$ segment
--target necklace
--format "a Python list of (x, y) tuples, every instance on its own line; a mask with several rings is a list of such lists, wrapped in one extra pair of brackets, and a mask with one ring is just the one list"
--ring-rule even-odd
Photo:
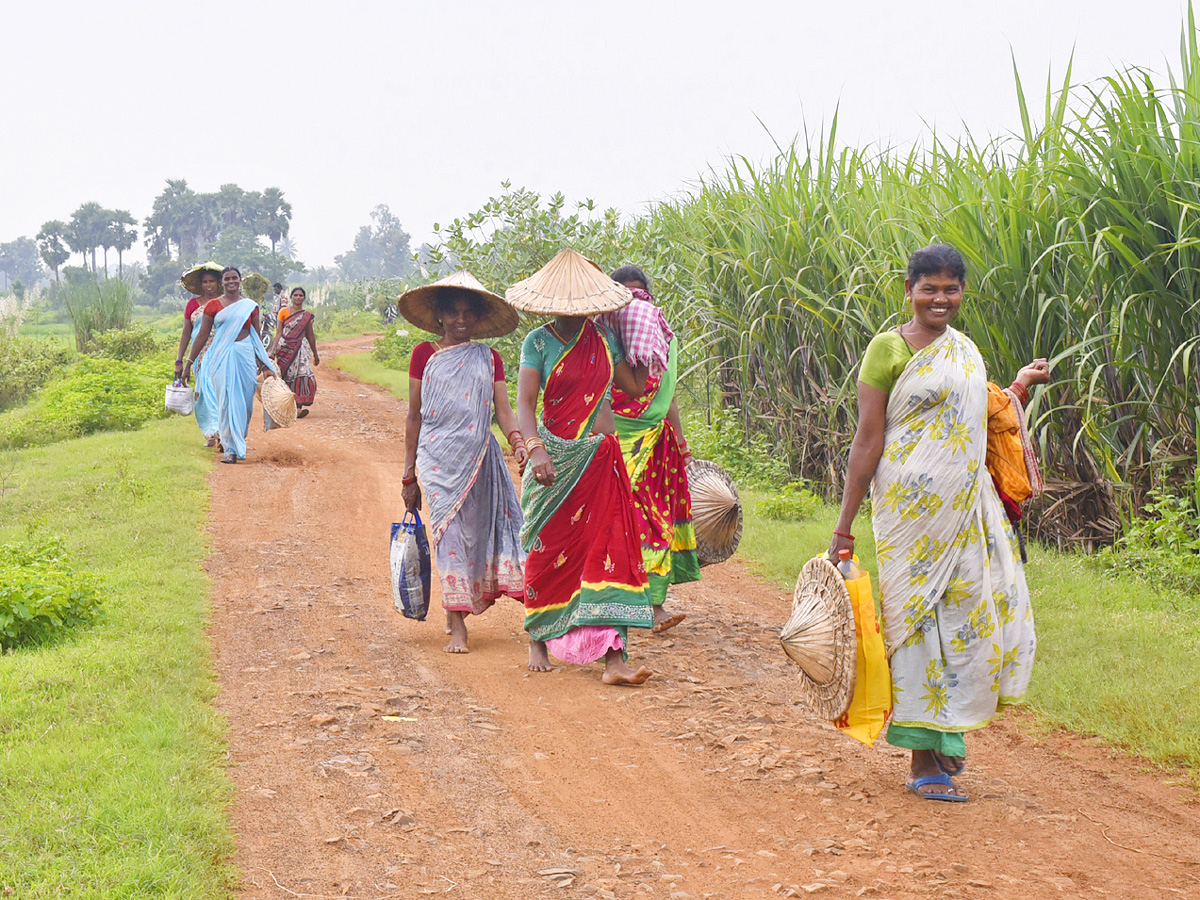
[(555, 326), (553, 321), (547, 324), (548, 329), (549, 329), (559, 342), (565, 345), (569, 342), (569, 339), (562, 336)]

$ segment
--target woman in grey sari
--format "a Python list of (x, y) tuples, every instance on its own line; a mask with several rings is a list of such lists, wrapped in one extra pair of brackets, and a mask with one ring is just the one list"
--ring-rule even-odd
[(493, 413), (509, 440), (519, 465), (528, 458), (505, 387), (503, 364), (497, 352), (471, 338), (499, 336), (514, 330), (518, 313), (465, 272), (460, 272), (438, 282), (406, 293), (397, 304), (401, 314), (418, 328), (441, 335), (437, 341), (420, 343), (410, 356), (410, 392), (402, 496), (408, 510), (422, 503), (418, 475), (429, 507), (429, 517), (450, 640), (446, 652), (468, 653), (466, 615), (484, 613), (502, 594), (524, 599), (523, 554), (519, 538), (523, 520), (521, 507), (499, 445), (491, 431)]

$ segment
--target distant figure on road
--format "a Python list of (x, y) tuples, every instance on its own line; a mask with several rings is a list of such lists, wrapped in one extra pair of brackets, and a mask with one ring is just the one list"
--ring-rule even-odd
[(292, 290), (288, 305), (278, 313), (278, 327), (268, 347), (268, 355), (273, 356), (279, 366), (281, 375), (295, 396), (295, 401), (298, 408), (297, 419), (306, 417), (314, 400), (317, 386), (312, 366), (320, 364), (313, 326), (314, 315), (303, 308), (307, 293), (301, 286)]

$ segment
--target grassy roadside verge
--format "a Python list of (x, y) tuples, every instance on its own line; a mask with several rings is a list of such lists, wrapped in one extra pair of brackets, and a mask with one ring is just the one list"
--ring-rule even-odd
[(140, 897), (215, 898), (231, 896), (234, 875), (226, 860), (233, 847), (224, 808), (232, 792), (224, 773), (224, 725), (210, 704), (216, 690), (204, 627), (208, 616), (207, 581), (200, 564), (208, 549), (204, 530), (208, 492), (204, 476), (210, 465), (189, 418), (153, 422), (138, 431), (101, 434), (3, 456), (0, 467), (0, 542), (36, 533), (63, 537), (78, 568), (93, 571), (102, 578), (106, 620), (53, 643), (0, 656), (0, 875), (0, 893), (23, 897)]
[[(1200, 694), (1200, 598), (1160, 590), (1135, 577), (1110, 575), (1089, 559), (1031, 546), (1027, 574), (1038, 630), (1037, 660), (1028, 700), (1040, 723), (1096, 736), (1161, 765), (1181, 765), (1200, 771), (1200, 710), (1193, 699)], [(756, 573), (790, 596), (801, 564), (827, 547), (838, 512), (825, 506), (804, 522), (782, 522), (761, 518), (754, 513), (754, 504), (769, 494), (751, 490), (742, 492), (746, 511), (743, 537), (738, 555)], [(860, 515), (853, 530), (860, 559), (871, 572), (877, 571), (869, 517)]]
[(339, 369), (359, 381), (377, 385), (387, 390), (399, 399), (408, 401), (408, 374), (386, 366), (374, 359), (370, 352), (342, 352), (328, 362), (329, 366)]

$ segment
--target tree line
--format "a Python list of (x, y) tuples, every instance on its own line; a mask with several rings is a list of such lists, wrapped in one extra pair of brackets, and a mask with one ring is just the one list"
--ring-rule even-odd
[[(140, 224), (128, 210), (109, 209), (96, 202), (83, 203), (68, 218), (45, 221), (35, 238), (23, 237), (0, 245), (0, 289), (10, 289), (16, 280), (30, 287), (51, 272), (56, 284), (74, 253), (79, 256), (80, 268), (72, 271), (94, 279), (108, 276), (109, 251), (116, 252), (119, 274), (124, 275), (123, 258), (141, 236), (147, 252), (147, 266), (139, 274), (139, 284), (149, 297), (159, 299), (177, 292), (179, 272), (208, 258), (262, 274), (273, 282), (306, 271), (289, 236), (293, 209), (278, 186), (255, 192), (229, 182), (213, 192), (194, 191), (185, 179), (169, 179), (152, 204), (151, 212)], [(370, 224), (360, 227), (350, 250), (335, 257), (335, 267), (319, 267), (310, 273), (322, 281), (408, 276), (416, 267), (410, 236), (385, 203), (370, 211)]]

